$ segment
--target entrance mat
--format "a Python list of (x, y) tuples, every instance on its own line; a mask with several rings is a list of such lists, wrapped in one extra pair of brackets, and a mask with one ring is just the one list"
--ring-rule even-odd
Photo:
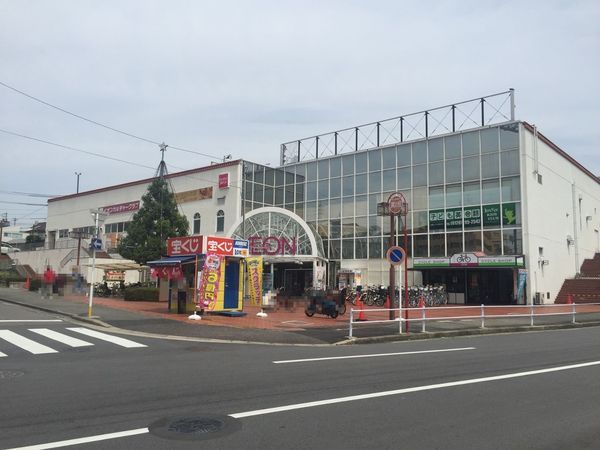
[(218, 313), (219, 315), (231, 317), (242, 317), (247, 315), (247, 313), (246, 312), (238, 311), (222, 311)]

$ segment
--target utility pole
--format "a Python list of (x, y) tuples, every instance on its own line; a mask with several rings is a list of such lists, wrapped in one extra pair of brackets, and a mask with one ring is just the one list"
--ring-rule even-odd
[(90, 284), (89, 298), (88, 309), (88, 317), (92, 317), (93, 298), (94, 292), (95, 273), (96, 255), (96, 249), (98, 244), (101, 248), (102, 242), (98, 237), (99, 235), (99, 227), (104, 220), (106, 216), (106, 214), (99, 210), (90, 210), (94, 218), (95, 226), (95, 236), (92, 240), (92, 251), (93, 255), (92, 270)]
[(76, 174), (77, 180), (76, 189), (76, 193), (79, 193), (79, 183), (80, 177), (82, 173), (80, 172), (74, 172), (75, 176)]
[[(80, 260), (81, 240), (81, 232), (79, 232), (77, 248), (77, 259), (76, 263), (77, 267), (77, 276), (80, 277)], [(77, 178), (76, 193), (79, 193), (79, 183), (80, 175), (83, 174), (79, 172), (75, 172), (75, 174)], [(80, 279), (82, 278), (78, 278), (78, 280)]]

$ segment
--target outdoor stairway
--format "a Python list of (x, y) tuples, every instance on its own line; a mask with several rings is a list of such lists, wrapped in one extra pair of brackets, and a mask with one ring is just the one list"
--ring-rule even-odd
[(565, 280), (562, 287), (555, 300), (555, 304), (564, 304), (568, 303), (568, 295), (571, 294), (573, 302), (578, 303), (600, 303), (600, 253), (596, 253), (593, 259), (585, 259), (582, 265), (579, 278)]

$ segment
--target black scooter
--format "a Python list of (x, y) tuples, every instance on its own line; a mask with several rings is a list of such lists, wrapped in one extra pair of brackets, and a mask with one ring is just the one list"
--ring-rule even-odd
[(345, 303), (339, 304), (332, 300), (328, 299), (324, 297), (314, 297), (310, 299), (310, 300), (305, 309), (306, 316), (311, 317), (315, 314), (323, 314), (335, 319), (340, 315), (342, 315), (346, 312), (346, 308)]

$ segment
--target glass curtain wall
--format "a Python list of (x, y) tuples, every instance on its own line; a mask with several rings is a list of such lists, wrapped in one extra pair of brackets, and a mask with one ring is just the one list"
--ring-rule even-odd
[[(406, 223), (409, 236), (408, 253), (416, 257), (440, 257), (462, 252), (483, 252), (489, 255), (522, 255), (521, 204), (518, 123), (502, 125), (431, 139), (331, 157), (282, 167), (278, 169), (246, 163), (245, 204), (246, 211), (264, 206), (280, 206), (298, 214), (322, 237), (326, 255), (330, 260), (349, 259), (384, 259), (390, 236), (390, 218), (377, 216), (377, 203), (387, 200), (391, 192), (402, 192), (410, 205)], [(402, 222), (398, 220), (398, 244), (403, 245)]]

